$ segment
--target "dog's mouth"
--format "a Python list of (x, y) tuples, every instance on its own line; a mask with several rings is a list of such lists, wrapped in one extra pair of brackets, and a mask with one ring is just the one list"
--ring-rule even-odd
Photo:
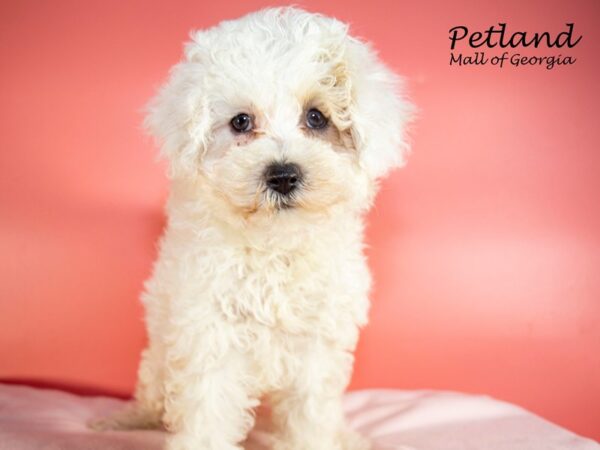
[(294, 209), (298, 204), (298, 190), (300, 189), (295, 189), (294, 191), (287, 194), (282, 194), (271, 189), (267, 188), (264, 193), (265, 199), (265, 203), (267, 207), (276, 211)]
[(271, 189), (265, 186), (261, 186), (257, 191), (252, 202), (248, 205), (240, 208), (244, 217), (248, 218), (262, 211), (271, 214), (296, 209), (301, 206), (300, 194), (299, 189), (292, 193), (282, 194)]

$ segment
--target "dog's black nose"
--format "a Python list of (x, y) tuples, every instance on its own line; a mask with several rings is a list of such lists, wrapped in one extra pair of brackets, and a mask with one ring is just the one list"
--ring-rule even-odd
[(301, 181), (301, 172), (298, 166), (292, 163), (272, 163), (267, 169), (265, 173), (266, 184), (271, 189), (281, 194), (286, 195), (290, 194), (293, 190), (297, 188)]

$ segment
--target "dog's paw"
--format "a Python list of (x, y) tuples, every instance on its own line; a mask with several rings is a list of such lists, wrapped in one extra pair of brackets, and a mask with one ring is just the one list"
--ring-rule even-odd
[(133, 406), (130, 406), (108, 417), (97, 418), (90, 420), (87, 424), (88, 428), (97, 431), (112, 431), (142, 429), (156, 429), (161, 427), (160, 417), (154, 414), (143, 411)]
[(371, 442), (367, 438), (354, 431), (350, 430), (348, 431), (344, 431), (341, 435), (341, 446), (342, 450), (371, 450), (372, 446)]
[(92, 430), (101, 432), (115, 430), (123, 430), (121, 423), (115, 420), (111, 417), (105, 417), (93, 419), (87, 422), (87, 427)]
[(204, 444), (208, 440), (181, 433), (170, 435), (167, 441), (166, 450), (244, 450), (243, 448), (236, 445), (220, 442), (211, 441), (213, 444)]

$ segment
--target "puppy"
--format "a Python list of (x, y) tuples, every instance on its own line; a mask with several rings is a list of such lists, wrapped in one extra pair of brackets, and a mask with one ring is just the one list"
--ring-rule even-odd
[(370, 448), (368, 443), (345, 427), (341, 399), (350, 378), (359, 330), (367, 321), (370, 278), (363, 251), (364, 215), (372, 203), (379, 179), (402, 162), (408, 147), (403, 133), (412, 109), (399, 93), (398, 78), (378, 60), (371, 47), (349, 35), (345, 23), (290, 7), (263, 10), (191, 35), (183, 60), (172, 69), (169, 79), (150, 105), (146, 123), (167, 158), (172, 185), (167, 207), (168, 222), (151, 279), (146, 283), (144, 295), (149, 343), (143, 353), (133, 408), (96, 424), (96, 428), (146, 428), (163, 426), (173, 433), (167, 442), (168, 450), (239, 450), (254, 422), (254, 408), (263, 400), (271, 406), (275, 450), (342, 450)]

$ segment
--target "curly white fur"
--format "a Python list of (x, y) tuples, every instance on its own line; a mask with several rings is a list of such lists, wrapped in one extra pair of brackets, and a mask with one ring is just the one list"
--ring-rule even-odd
[[(362, 250), (363, 216), (375, 195), (377, 179), (402, 162), (407, 147), (403, 132), (412, 108), (398, 93), (398, 79), (379, 61), (370, 46), (348, 35), (348, 26), (336, 20), (292, 8), (267, 9), (193, 34), (182, 61), (172, 69), (170, 78), (150, 106), (146, 124), (161, 144), (162, 154), (169, 159), (172, 188), (167, 208), (168, 222), (152, 278), (147, 282), (143, 301), (146, 307), (149, 344), (142, 357), (134, 408), (102, 424), (124, 428), (164, 426), (174, 433), (167, 444), (169, 450), (238, 450), (253, 422), (253, 409), (262, 399), (270, 402), (276, 433), (275, 450), (340, 450), (369, 448), (367, 443), (344, 427), (341, 397), (350, 379), (359, 327), (367, 322), (370, 277)], [(305, 178), (290, 208), (282, 208), (281, 199), (267, 190), (262, 176), (268, 163), (290, 161), (301, 167)], [(315, 131), (302, 126), (306, 108), (318, 108), (330, 119), (327, 130)], [(241, 111), (254, 117), (255, 131), (244, 134), (233, 133), (228, 122)]]

